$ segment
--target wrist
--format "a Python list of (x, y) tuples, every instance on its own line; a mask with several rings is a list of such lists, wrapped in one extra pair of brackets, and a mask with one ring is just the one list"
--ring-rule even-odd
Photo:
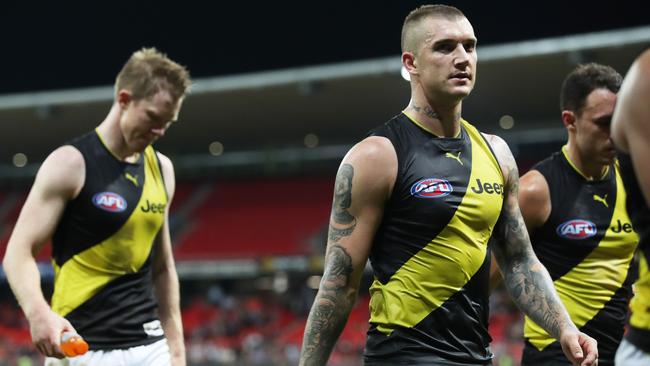
[(27, 306), (23, 306), (23, 311), (27, 320), (31, 323), (40, 321), (45, 314), (50, 312), (51, 308), (46, 303), (42, 302), (31, 304)]
[(566, 334), (569, 333), (576, 333), (580, 331), (570, 319), (568, 321), (564, 323), (563, 327), (561, 327), (560, 332), (560, 338)]

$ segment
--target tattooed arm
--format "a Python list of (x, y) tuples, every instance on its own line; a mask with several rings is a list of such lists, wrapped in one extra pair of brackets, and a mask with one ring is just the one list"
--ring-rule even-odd
[(340, 333), (343, 329), (356, 298), (360, 281), (370, 250), (373, 238), (383, 214), (383, 206), (392, 191), (397, 169), (397, 161), (394, 149), (387, 139), (380, 137), (369, 137), (351, 149), (342, 162), (336, 178), (323, 276), (307, 321), (300, 359), (300, 365), (325, 365)]
[(556, 292), (552, 281), (547, 271), (534, 254), (518, 202), (518, 194), (519, 178), (516, 163), (506, 143), (496, 136), (486, 136), (499, 160), (505, 178), (504, 202), (501, 214), (493, 235), (495, 256), (503, 275), (505, 285), (516, 304), (534, 321), (559, 341), (566, 356), (575, 365), (596, 365), (598, 354), (595, 340), (578, 330), (571, 320)]
[[(529, 234), (531, 234), (548, 220), (551, 210), (551, 203), (549, 187), (545, 178), (538, 170), (531, 170), (521, 177), (518, 195), (518, 201), (522, 216)], [(490, 275), (490, 293), (502, 281), (502, 277), (493, 254), (492, 257), (492, 265)]]

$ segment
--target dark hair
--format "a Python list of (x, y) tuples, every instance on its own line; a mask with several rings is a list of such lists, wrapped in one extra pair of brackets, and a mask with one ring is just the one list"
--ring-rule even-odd
[(439, 4), (435, 4), (433, 5), (424, 5), (417, 8), (410, 12), (406, 17), (403, 24), (401, 36), (401, 46), (402, 52), (406, 51), (407, 45), (406, 45), (409, 34), (415, 25), (425, 18), (429, 17), (438, 16), (449, 18), (465, 17), (465, 15), (458, 9), (452, 6)]
[(618, 92), (621, 86), (622, 80), (622, 76), (612, 67), (595, 63), (579, 65), (571, 72), (567, 76), (563, 82), (560, 95), (560, 106), (561, 110), (569, 110), (579, 114), (586, 103), (586, 99), (591, 92), (597, 89), (605, 88), (614, 93)]

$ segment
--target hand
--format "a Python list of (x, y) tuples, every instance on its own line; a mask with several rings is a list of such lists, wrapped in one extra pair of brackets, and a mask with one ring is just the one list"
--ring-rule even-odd
[(186, 364), (186, 360), (184, 355), (172, 355), (171, 360), (171, 365), (176, 366), (185, 366)]
[(597, 341), (589, 336), (574, 328), (563, 332), (560, 338), (560, 342), (563, 350), (567, 358), (571, 361), (574, 366), (598, 366), (598, 358)]
[(49, 308), (44, 308), (39, 311), (28, 319), (30, 324), (30, 330), (32, 342), (41, 354), (47, 357), (64, 358), (65, 356), (60, 348), (61, 332), (68, 331), (76, 332), (73, 326), (64, 318), (55, 313)]

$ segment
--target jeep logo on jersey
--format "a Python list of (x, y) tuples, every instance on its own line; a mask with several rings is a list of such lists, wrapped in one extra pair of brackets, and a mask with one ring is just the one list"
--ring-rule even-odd
[(574, 219), (566, 222), (558, 226), (557, 231), (558, 235), (564, 238), (571, 239), (585, 239), (596, 235), (597, 231), (596, 225), (594, 223), (587, 220), (578, 219)]
[(113, 212), (121, 212), (127, 209), (127, 202), (123, 197), (118, 194), (111, 192), (102, 192), (94, 195), (92, 201), (95, 206), (106, 211)]
[(437, 198), (446, 196), (453, 192), (453, 188), (451, 184), (446, 180), (442, 179), (430, 178), (426, 178), (415, 183), (411, 188), (411, 195), (422, 198)]

